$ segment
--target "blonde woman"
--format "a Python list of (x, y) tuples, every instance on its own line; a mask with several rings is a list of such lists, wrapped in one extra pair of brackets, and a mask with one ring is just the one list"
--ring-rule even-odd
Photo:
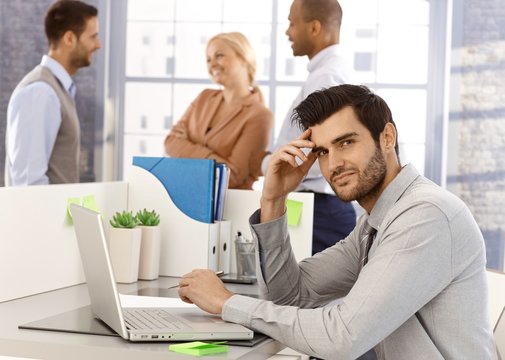
[(259, 88), (255, 83), (256, 61), (251, 45), (245, 36), (239, 32), (220, 33), (209, 40), (206, 51), (208, 72), (213, 82), (221, 85), (221, 90), (207, 89), (199, 94), (165, 139), (165, 149), (167, 154), (172, 157), (199, 158), (213, 159), (227, 164), (231, 171), (229, 187), (239, 189), (251, 189), (253, 184), (261, 174), (261, 161), (266, 151), (270, 137), (273, 119), (271, 111), (266, 108)]

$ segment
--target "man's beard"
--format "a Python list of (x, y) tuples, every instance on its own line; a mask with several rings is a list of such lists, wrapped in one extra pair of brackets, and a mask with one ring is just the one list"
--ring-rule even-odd
[(333, 184), (333, 179), (346, 171), (353, 170), (355, 169), (350, 169), (340, 168), (331, 174), (330, 181), (330, 185), (338, 198), (345, 202), (349, 202), (355, 200), (359, 202), (375, 196), (380, 190), (386, 176), (386, 162), (384, 157), (381, 152), (379, 147), (376, 147), (375, 153), (368, 163), (364, 171), (358, 173), (358, 182), (355, 188), (348, 191), (337, 189), (339, 188)]
[(72, 55), (70, 62), (74, 68), (78, 69), (79, 68), (86, 67), (90, 65), (89, 54), (79, 47)]

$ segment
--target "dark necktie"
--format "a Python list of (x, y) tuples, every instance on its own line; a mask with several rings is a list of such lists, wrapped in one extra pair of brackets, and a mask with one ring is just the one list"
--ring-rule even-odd
[(370, 225), (367, 220), (363, 229), (361, 237), (361, 242), (366, 241), (365, 254), (364, 258), (363, 259), (363, 266), (367, 265), (369, 252), (376, 234), (377, 230)]

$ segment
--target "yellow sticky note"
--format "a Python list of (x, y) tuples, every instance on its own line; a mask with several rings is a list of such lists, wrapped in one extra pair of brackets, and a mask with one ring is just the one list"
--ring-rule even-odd
[(303, 206), (303, 202), (288, 199), (286, 202), (288, 221), (288, 225), (291, 226), (298, 226), (301, 216)]
[(80, 205), (81, 203), (80, 198), (68, 198), (67, 201), (67, 209), (66, 214), (67, 222), (70, 226), (71, 225), (73, 224), (72, 215), (70, 209), (70, 204), (76, 204)]
[(99, 212), (94, 196), (95, 195), (88, 195), (83, 197), (82, 204), (83, 207), (87, 208), (96, 212)]

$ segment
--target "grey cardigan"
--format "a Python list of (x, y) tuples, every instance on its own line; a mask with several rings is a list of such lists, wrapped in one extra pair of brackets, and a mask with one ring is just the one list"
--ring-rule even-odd
[[(481, 233), (469, 210), (461, 200), (418, 174), (413, 165), (407, 165), (381, 195), (370, 215), (363, 215), (352, 233), (338, 244), (297, 264), (291, 250), (285, 217), (259, 225), (259, 211), (251, 217), (253, 237), (259, 244), (258, 261), (258, 279), (264, 300), (235, 295), (224, 304), (222, 316), (224, 320), (239, 323), (266, 334), (299, 351), (325, 359), (354, 359), (374, 346), (378, 359), (398, 360), (411, 359), (496, 359), (497, 356), (488, 314), (487, 284), (485, 272), (485, 247)], [(365, 244), (359, 242), (359, 234), (367, 219), (377, 231), (367, 265), (362, 266)], [(340, 302), (328, 303), (342, 297)]]

